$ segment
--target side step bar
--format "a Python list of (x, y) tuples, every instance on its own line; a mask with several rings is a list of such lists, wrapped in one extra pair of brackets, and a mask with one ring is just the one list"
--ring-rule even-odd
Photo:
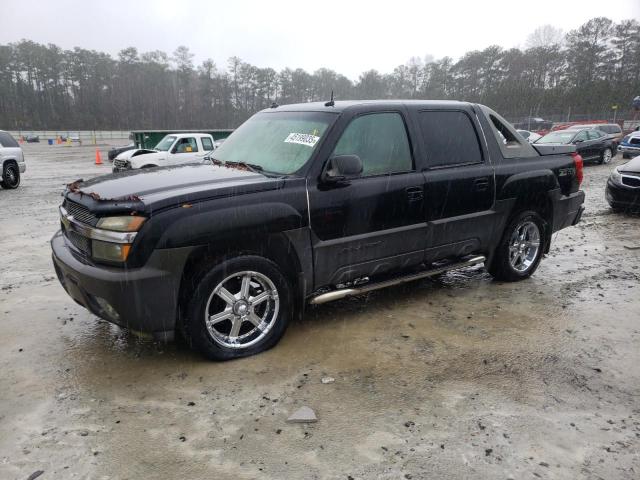
[(315, 296), (310, 301), (311, 304), (321, 304), (351, 296), (363, 294), (372, 291), (436, 275), (448, 271), (475, 265), (486, 260), (484, 256), (472, 256), (460, 262), (453, 263), (443, 266), (413, 274), (355, 288), (346, 288), (332, 291)]

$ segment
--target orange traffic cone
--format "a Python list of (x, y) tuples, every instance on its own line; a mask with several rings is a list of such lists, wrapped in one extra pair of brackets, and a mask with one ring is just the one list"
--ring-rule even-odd
[(96, 149), (95, 160), (95, 165), (102, 165), (101, 155), (99, 149)]

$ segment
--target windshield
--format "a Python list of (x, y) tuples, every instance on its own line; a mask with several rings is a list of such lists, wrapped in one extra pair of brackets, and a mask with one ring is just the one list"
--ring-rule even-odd
[(565, 144), (569, 144), (574, 136), (575, 135), (575, 131), (572, 132), (563, 131), (559, 132), (553, 132), (548, 134), (536, 141), (537, 144), (554, 143)]
[(176, 139), (177, 137), (175, 136), (167, 135), (155, 146), (155, 150), (162, 151), (168, 151)]
[(241, 162), (258, 166), (265, 171), (280, 174), (290, 174), (300, 169), (310, 158), (330, 124), (338, 117), (334, 114), (321, 112), (276, 112), (256, 114), (243, 124), (215, 150), (214, 159), (223, 162)]

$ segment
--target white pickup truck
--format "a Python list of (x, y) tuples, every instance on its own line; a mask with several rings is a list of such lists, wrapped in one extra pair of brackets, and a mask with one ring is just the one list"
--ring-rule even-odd
[(113, 166), (113, 172), (117, 172), (135, 169), (184, 164), (191, 163), (203, 163), (206, 155), (215, 149), (213, 137), (209, 134), (197, 133), (168, 134), (152, 149), (134, 149), (123, 152), (114, 159)]

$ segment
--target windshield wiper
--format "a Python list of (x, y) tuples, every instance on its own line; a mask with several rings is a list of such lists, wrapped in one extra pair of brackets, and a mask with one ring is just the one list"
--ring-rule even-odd
[(242, 161), (222, 161), (213, 157), (209, 157), (214, 165), (234, 167), (239, 167), (245, 169), (254, 173), (257, 173), (268, 176), (279, 177), (286, 176), (286, 175), (276, 172), (265, 170), (262, 166), (255, 164), (249, 163)]

